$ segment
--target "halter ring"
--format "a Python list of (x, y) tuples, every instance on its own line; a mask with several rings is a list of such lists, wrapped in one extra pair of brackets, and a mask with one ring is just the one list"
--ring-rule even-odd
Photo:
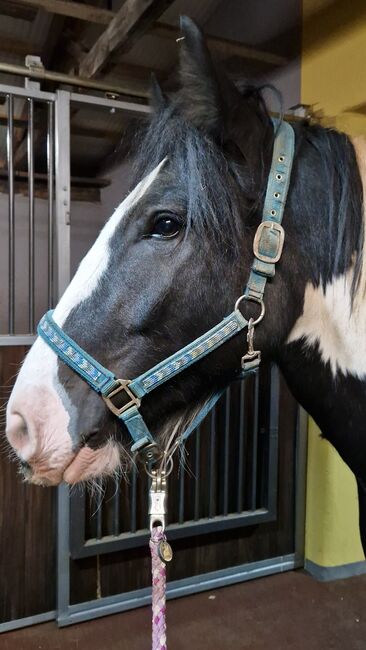
[[(167, 460), (166, 466), (167, 468), (163, 473), (165, 478), (166, 478), (170, 475), (172, 471), (174, 466), (174, 462), (172, 457), (170, 455)], [(156, 473), (160, 471), (158, 470), (154, 470), (150, 471), (147, 462), (146, 464), (145, 462), (144, 467), (146, 473), (151, 479), (155, 479), (157, 474)]]
[(247, 300), (259, 304), (261, 308), (261, 310), (260, 314), (257, 319), (252, 321), (252, 327), (256, 326), (263, 318), (265, 314), (265, 305), (262, 299), (251, 296), (241, 295), (238, 299), (235, 304), (235, 311), (239, 311), (238, 307), (243, 300)]

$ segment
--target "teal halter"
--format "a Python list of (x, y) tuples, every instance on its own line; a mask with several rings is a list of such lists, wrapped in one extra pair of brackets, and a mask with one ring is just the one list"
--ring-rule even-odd
[[(99, 393), (112, 413), (124, 422), (132, 439), (132, 452), (144, 453), (145, 459), (153, 459), (160, 450), (145, 422), (139, 410), (143, 397), (223, 344), (243, 329), (248, 328), (248, 352), (242, 359), (242, 375), (255, 371), (260, 363), (260, 352), (253, 350), (253, 327), (261, 321), (265, 312), (263, 298), (267, 279), (275, 276), (275, 265), (280, 259), (284, 241), (284, 231), (281, 225), (290, 181), (294, 150), (294, 131), (288, 123), (272, 120), (276, 129), (271, 167), (264, 204), (262, 221), (257, 230), (253, 245), (254, 259), (247, 286), (243, 295), (237, 301), (234, 311), (206, 333), (138, 377), (133, 380), (119, 379), (87, 353), (58, 326), (52, 316), (52, 310), (45, 314), (38, 325), (38, 333), (64, 363), (74, 370), (94, 390)], [(201, 422), (220, 397), (224, 391), (220, 390), (214, 393), (181, 436), (180, 441), (185, 440)], [(242, 300), (250, 300), (258, 303), (261, 308), (261, 313), (257, 320), (246, 320), (239, 310), (239, 305)]]

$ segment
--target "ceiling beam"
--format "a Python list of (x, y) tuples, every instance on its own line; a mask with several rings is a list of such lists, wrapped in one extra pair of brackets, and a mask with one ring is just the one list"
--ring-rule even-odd
[[(238, 42), (216, 37), (210, 36), (206, 34), (205, 39), (209, 48), (221, 54), (224, 58), (237, 57), (249, 60), (255, 60), (275, 66), (287, 65), (288, 61), (285, 57), (255, 48)], [(150, 27), (149, 32), (154, 35), (166, 39), (175, 40), (181, 36), (180, 30), (170, 25), (158, 22)]]
[(75, 18), (80, 20), (104, 25), (108, 25), (115, 16), (115, 12), (79, 2), (71, 2), (67, 0), (12, 0), (12, 4), (21, 7), (31, 8), (35, 10), (42, 9), (50, 13), (62, 15), (66, 17)]
[(0, 0), (0, 14), (5, 16), (9, 16), (14, 18), (32, 22), (34, 18), (34, 11), (32, 8), (22, 7), (18, 5), (12, 0)]
[(89, 78), (95, 76), (106, 64), (111, 54), (116, 51), (120, 51), (127, 52), (133, 45), (136, 40), (146, 32), (151, 25), (167, 8), (174, 0), (126, 0), (107, 28), (98, 39), (92, 48), (85, 56), (80, 64), (79, 73), (81, 76)]
[(0, 33), (0, 52), (5, 52), (8, 54), (14, 54), (19, 56), (23, 58), (27, 55), (41, 55), (41, 48), (39, 45), (32, 42), (28, 40), (23, 40), (19, 38), (14, 38), (5, 33)]

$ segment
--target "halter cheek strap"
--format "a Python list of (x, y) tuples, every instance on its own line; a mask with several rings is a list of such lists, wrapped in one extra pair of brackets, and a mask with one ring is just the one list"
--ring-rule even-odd
[[(275, 275), (275, 265), (281, 257), (284, 240), (284, 231), (281, 225), (290, 181), (294, 149), (294, 131), (288, 123), (272, 120), (276, 129), (271, 168), (268, 181), (262, 219), (255, 236), (253, 245), (254, 259), (247, 286), (243, 295), (238, 300), (233, 312), (210, 330), (149, 370), (133, 380), (121, 379), (100, 364), (84, 350), (57, 325), (50, 311), (43, 316), (38, 327), (38, 333), (66, 365), (73, 369), (94, 390), (99, 393), (112, 413), (124, 422), (132, 439), (132, 452), (145, 452), (145, 459), (154, 458), (154, 451), (159, 449), (139, 410), (143, 397), (216, 349), (245, 328), (248, 328), (248, 353), (242, 358), (242, 374), (255, 371), (260, 364), (260, 353), (253, 348), (253, 337), (254, 327), (264, 316), (263, 296), (267, 280)], [(213, 394), (181, 436), (180, 440), (186, 439), (205, 417), (223, 393), (225, 389)], [(261, 305), (261, 316), (255, 322), (246, 320), (238, 308), (241, 300), (253, 300)]]

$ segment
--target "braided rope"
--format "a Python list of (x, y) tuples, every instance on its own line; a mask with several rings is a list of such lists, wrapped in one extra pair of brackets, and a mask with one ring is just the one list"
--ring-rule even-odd
[(149, 544), (151, 552), (152, 564), (152, 650), (167, 650), (166, 629), (166, 565), (160, 558), (158, 552), (158, 546), (161, 541), (165, 540), (165, 536), (161, 526), (152, 528), (151, 537)]

